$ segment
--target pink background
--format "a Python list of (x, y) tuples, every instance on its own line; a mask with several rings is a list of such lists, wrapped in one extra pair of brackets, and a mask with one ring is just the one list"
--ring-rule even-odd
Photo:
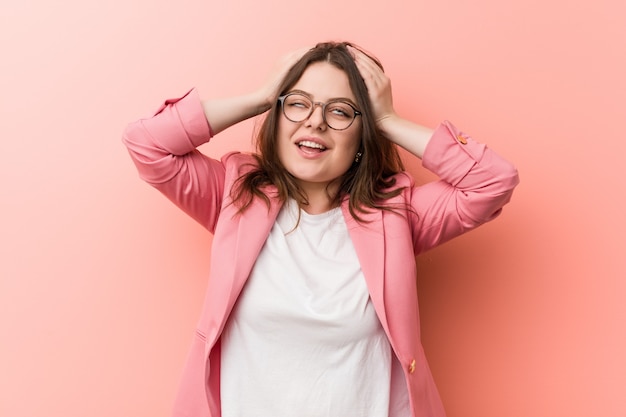
[[(278, 56), (291, 49), (326, 39), (350, 39), (379, 55), (392, 79), (397, 110), (403, 115), (432, 127), (445, 117), (516, 163), (523, 179), (511, 204), (497, 221), (420, 257), (420, 295), (425, 348), (450, 417), (614, 417), (626, 415), (626, 277), (624, 182), (626, 99), (626, 7), (622, 1), (457, 0), (368, 2), (361, 0), (299, 2), (287, 1), (208, 2), (196, 0), (12, 1), (0, 5), (0, 139), (2, 144), (0, 246), (0, 415), (13, 417), (64, 416), (167, 416), (199, 311), (208, 268), (210, 235), (138, 179), (119, 137), (126, 123), (155, 111), (161, 101), (197, 86), (204, 97), (242, 93), (258, 85)], [(205, 151), (213, 155), (250, 147), (252, 121), (221, 134)], [(420, 182), (430, 178), (412, 158), (409, 167)]]

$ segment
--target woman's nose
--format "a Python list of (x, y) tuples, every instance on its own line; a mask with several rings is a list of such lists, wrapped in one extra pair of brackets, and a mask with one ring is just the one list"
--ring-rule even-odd
[(307, 121), (310, 126), (316, 128), (322, 128), (327, 126), (325, 122), (323, 113), (324, 107), (322, 103), (314, 103), (312, 112)]

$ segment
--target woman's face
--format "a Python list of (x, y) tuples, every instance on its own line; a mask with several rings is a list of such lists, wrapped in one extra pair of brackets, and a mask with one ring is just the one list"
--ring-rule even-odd
[[(278, 125), (278, 155), (281, 162), (288, 172), (296, 178), (299, 184), (306, 193), (319, 188), (325, 188), (330, 182), (343, 175), (353, 163), (360, 144), (361, 124), (360, 116), (345, 130), (334, 130), (328, 127), (323, 119), (322, 106), (316, 106), (310, 117), (301, 122), (293, 122), (287, 119), (281, 110)], [(318, 62), (310, 65), (289, 92), (297, 90), (302, 93), (309, 96), (312, 101), (325, 103), (331, 100), (341, 98), (355, 104), (356, 100), (350, 87), (348, 78), (344, 71), (326, 62)]]

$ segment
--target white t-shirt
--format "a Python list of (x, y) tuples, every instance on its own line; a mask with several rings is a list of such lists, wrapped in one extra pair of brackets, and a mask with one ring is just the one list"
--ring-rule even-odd
[(297, 228), (298, 206), (292, 199), (281, 211), (259, 256), (221, 337), (221, 401), (223, 417), (404, 417), (409, 415), (405, 383), (400, 395), (389, 395), (393, 377), (396, 387), (402, 372), (396, 369), (395, 358), (372, 305), (361, 269), (340, 208), (318, 215), (310, 215), (303, 211)]

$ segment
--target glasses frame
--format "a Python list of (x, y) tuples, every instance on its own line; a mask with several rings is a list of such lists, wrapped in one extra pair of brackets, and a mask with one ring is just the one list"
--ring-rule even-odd
[[(300, 123), (310, 118), (317, 106), (320, 106), (322, 110), (322, 117), (325, 124), (332, 130), (341, 131), (348, 129), (353, 124), (357, 117), (362, 115), (362, 113), (356, 109), (354, 105), (343, 99), (334, 99), (327, 102), (316, 102), (306, 95), (299, 92), (292, 92), (279, 96), (277, 99), (281, 106), (283, 115), (290, 121), (294, 123)], [(336, 103), (339, 102), (344, 103), (352, 108), (354, 112), (354, 116), (348, 125), (344, 128), (338, 129), (331, 126), (326, 119), (325, 111), (328, 104)], [(290, 119), (285, 112), (284, 102), (286, 98), (293, 95), (297, 95), (307, 98), (312, 104), (309, 113), (304, 119), (298, 121)]]

